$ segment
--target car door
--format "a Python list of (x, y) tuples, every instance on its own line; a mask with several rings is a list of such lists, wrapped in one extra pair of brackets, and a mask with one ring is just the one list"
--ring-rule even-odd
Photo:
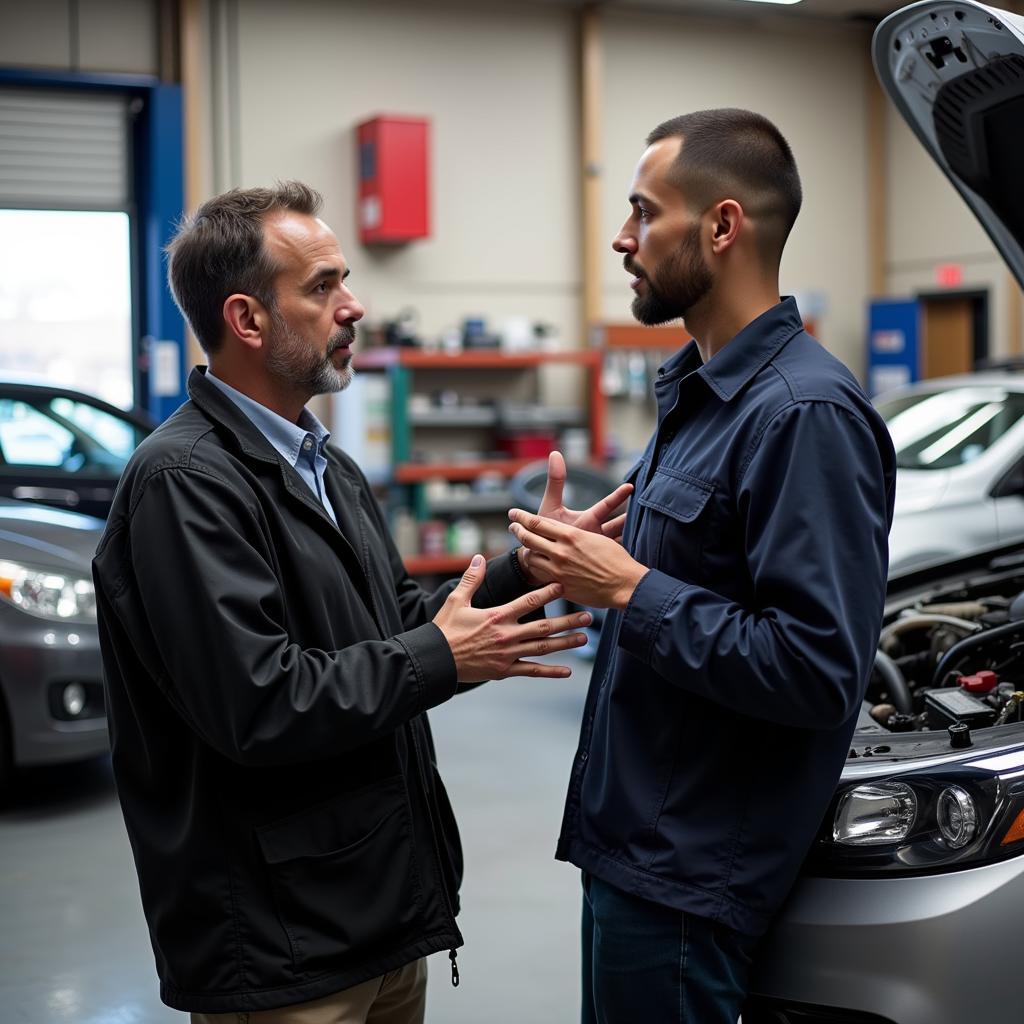
[(993, 490), (993, 497), (996, 510), (999, 541), (1010, 541), (1024, 536), (1024, 457), (1021, 457), (996, 484)]
[(101, 517), (107, 516), (119, 476), (132, 452), (150, 429), (139, 419), (80, 393), (55, 389), (16, 387), (0, 388), (0, 496), (33, 501)]

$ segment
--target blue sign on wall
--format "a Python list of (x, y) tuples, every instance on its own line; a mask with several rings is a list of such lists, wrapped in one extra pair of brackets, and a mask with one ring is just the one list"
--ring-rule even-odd
[(876, 300), (870, 304), (868, 347), (868, 391), (871, 396), (917, 380), (919, 375), (919, 304), (917, 300)]

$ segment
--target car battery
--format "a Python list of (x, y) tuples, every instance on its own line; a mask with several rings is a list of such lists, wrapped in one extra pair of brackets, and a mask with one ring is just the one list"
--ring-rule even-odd
[(946, 728), (953, 723), (962, 722), (973, 728), (982, 728), (993, 724), (997, 716), (997, 711), (976, 697), (960, 688), (945, 688), (925, 691), (925, 707), (929, 728), (937, 730)]

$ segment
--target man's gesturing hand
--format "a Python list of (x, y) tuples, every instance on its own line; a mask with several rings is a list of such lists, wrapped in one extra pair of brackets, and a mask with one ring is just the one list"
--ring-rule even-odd
[(589, 532), (513, 508), (509, 513), (511, 524), (509, 529), (529, 552), (530, 570), (533, 576), (543, 582), (557, 580), (562, 584), (565, 595), (570, 601), (595, 607), (625, 608), (637, 585), (648, 570), (633, 559), (619, 543), (605, 535)]
[[(604, 498), (585, 510), (575, 510), (567, 508), (564, 503), (564, 490), (567, 474), (564, 458), (560, 452), (554, 450), (549, 456), (546, 486), (538, 512), (540, 516), (583, 530), (612, 538), (620, 543), (626, 517), (625, 513), (614, 515), (634, 490), (632, 484), (622, 484)], [(546, 578), (532, 571), (529, 549), (523, 547), (518, 554), (523, 569), (534, 582), (541, 582)]]
[(457, 678), (460, 683), (471, 683), (517, 675), (542, 677), (566, 677), (572, 672), (567, 666), (544, 664), (524, 659), (580, 647), (586, 643), (586, 636), (580, 632), (558, 636), (569, 628), (587, 626), (592, 618), (587, 612), (520, 624), (517, 620), (561, 596), (562, 588), (556, 584), (545, 586), (504, 605), (487, 609), (473, 608), (471, 601), (485, 575), (484, 559), (477, 554), (460, 581), (433, 620), (444, 635), (451, 649), (457, 668)]
[(633, 485), (628, 483), (620, 485), (608, 495), (587, 509), (580, 511), (569, 509), (564, 504), (564, 489), (567, 473), (564, 458), (560, 452), (554, 450), (549, 456), (546, 487), (538, 512), (540, 516), (593, 533), (601, 533), (614, 539), (620, 538), (624, 527), (625, 513), (612, 518), (633, 491)]

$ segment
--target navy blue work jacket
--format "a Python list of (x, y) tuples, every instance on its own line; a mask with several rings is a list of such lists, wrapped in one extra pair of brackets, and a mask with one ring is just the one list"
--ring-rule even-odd
[(795, 301), (788, 297), (747, 326), (705, 365), (693, 342), (667, 362), (657, 380), (658, 428), (630, 477), (635, 484), (623, 541), (634, 558), (649, 568), (624, 612), (609, 613), (596, 661), (571, 778), (557, 856), (628, 892), (720, 922), (748, 934), (762, 934), (790, 888), (824, 815), (846, 757), (878, 641), (887, 575), (887, 537), (893, 510), (895, 457), (887, 429), (851, 373), (803, 329)]

